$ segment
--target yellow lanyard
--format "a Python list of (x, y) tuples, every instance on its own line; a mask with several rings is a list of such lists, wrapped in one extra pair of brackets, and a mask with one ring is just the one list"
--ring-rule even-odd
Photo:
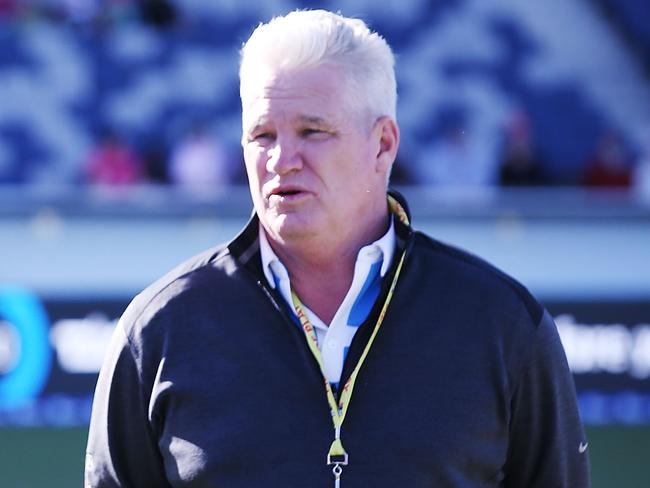
[[(294, 291), (292, 289), (292, 301), (306, 338), (307, 343), (320, 368), (323, 375), (328, 403), (330, 407), (335, 433), (334, 440), (331, 445), (327, 457), (327, 465), (333, 465), (333, 472), (335, 479), (335, 488), (340, 488), (340, 477), (342, 473), (342, 467), (348, 464), (348, 456), (341, 442), (341, 430), (351, 399), (356, 379), (363, 363), (370, 350), (382, 323), (393, 294), (405, 257), (404, 251), (400, 258), (392, 281), (378, 319), (372, 333), (360, 358), (342, 390), (338, 405), (330, 384), (325, 375), (322, 357), (319, 349), (317, 336), (315, 331), (303, 309), (303, 305)], [(399, 203), (388, 194), (388, 203), (391, 210), (404, 224), (409, 225), (407, 214)]]

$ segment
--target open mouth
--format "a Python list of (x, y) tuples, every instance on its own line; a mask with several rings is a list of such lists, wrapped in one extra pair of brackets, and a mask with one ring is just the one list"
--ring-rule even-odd
[(311, 194), (312, 193), (299, 183), (281, 182), (273, 182), (266, 185), (266, 186), (263, 190), (266, 199), (275, 203), (280, 204), (284, 203), (289, 204), (298, 203)]
[(282, 191), (274, 193), (276, 195), (283, 197), (298, 195), (298, 194), (302, 193), (301, 191), (297, 190), (285, 190), (287, 191)]
[(305, 193), (300, 187), (287, 185), (285, 186), (280, 186), (270, 191), (269, 198), (278, 198), (289, 199), (294, 198)]

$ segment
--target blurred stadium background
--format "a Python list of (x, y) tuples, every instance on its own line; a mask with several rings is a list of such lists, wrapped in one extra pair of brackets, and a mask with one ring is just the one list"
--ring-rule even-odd
[(251, 212), (239, 150), (238, 49), (258, 22), (296, 8), (323, 7), (363, 18), (388, 39), (396, 51), (403, 142), (393, 183), (409, 197), (416, 226), (488, 259), (528, 285), (556, 318), (576, 382), (582, 415), (589, 433), (594, 488), (640, 488), (650, 486), (650, 45), (650, 4), (645, 0), (411, 0), (269, 1), (201, 0), (0, 0), (0, 487), (79, 487), (92, 392), (104, 347), (118, 316), (134, 294), (177, 262), (234, 234)]

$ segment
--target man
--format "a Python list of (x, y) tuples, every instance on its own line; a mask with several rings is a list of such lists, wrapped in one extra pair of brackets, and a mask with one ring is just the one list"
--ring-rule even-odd
[(398, 195), (387, 195), (388, 176), (398, 148), (399, 132), (395, 119), (396, 94), (392, 52), (384, 40), (361, 22), (323, 11), (294, 12), (258, 27), (243, 48), (240, 76), (243, 117), (243, 151), (256, 215), (236, 239), (188, 261), (140, 294), (128, 308), (117, 327), (97, 387), (88, 444), (86, 486), (265, 487), (454, 487), (580, 488), (589, 486), (586, 444), (576, 407), (571, 376), (552, 319), (522, 286), (480, 260), (410, 229), (405, 202)]

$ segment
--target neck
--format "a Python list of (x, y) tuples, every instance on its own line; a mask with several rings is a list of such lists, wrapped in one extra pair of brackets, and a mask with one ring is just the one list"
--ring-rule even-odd
[(387, 213), (368, 227), (366, 231), (354, 238), (335, 242), (319, 239), (292, 245), (278, 243), (269, 238), (269, 243), (288, 271), (292, 287), (302, 302), (312, 310), (324, 323), (329, 324), (343, 301), (352, 283), (357, 256), (360, 249), (380, 238), (387, 230), (389, 223)]

